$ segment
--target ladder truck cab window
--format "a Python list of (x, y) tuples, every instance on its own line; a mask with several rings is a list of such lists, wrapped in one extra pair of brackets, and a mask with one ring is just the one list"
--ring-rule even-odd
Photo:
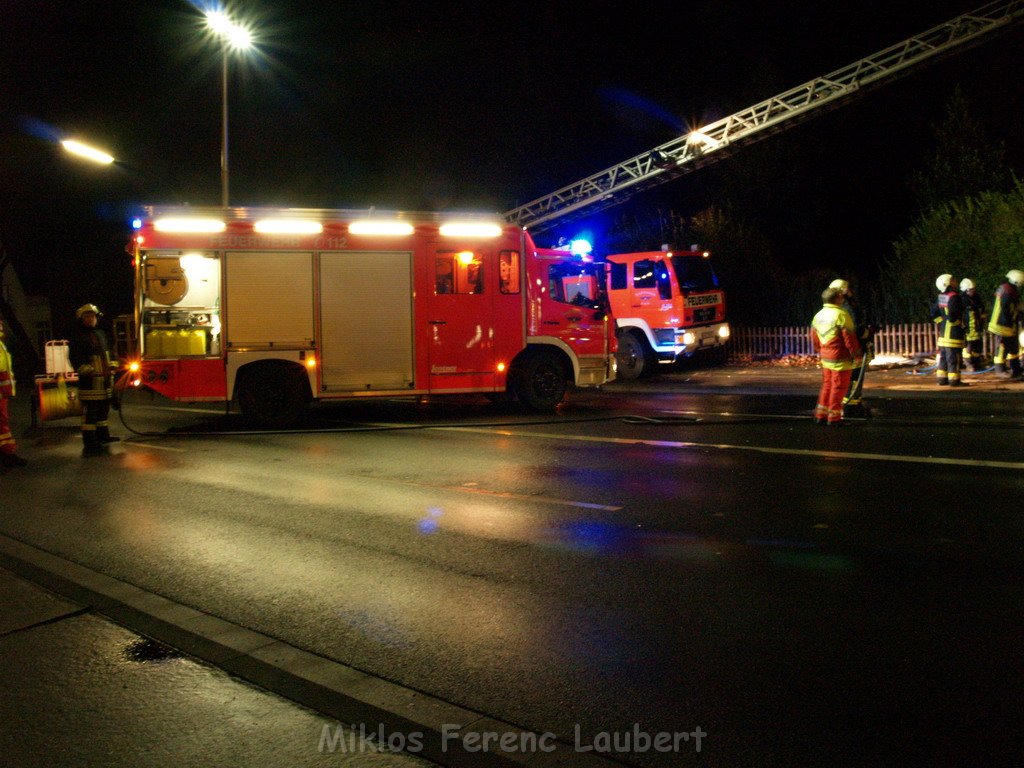
[(557, 302), (598, 309), (604, 309), (607, 300), (602, 289), (603, 269), (599, 264), (584, 262), (556, 263), (549, 266), (549, 287), (550, 297)]
[(687, 291), (706, 291), (715, 289), (719, 287), (719, 282), (710, 260), (706, 254), (676, 254), (671, 257), (672, 265), (680, 288)]
[(220, 261), (214, 252), (192, 251), (152, 251), (142, 253), (142, 291), (141, 314), (143, 354), (149, 359), (208, 356), (220, 354), (221, 316)]
[(452, 251), (438, 252), (435, 259), (435, 294), (484, 294), (484, 270), (482, 253), (464, 250), (456, 252)]

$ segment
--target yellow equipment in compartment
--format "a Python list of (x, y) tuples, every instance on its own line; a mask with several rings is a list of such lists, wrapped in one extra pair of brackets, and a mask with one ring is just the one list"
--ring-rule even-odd
[(205, 330), (200, 328), (181, 328), (176, 330), (170, 329), (155, 329), (147, 331), (145, 356), (149, 359), (155, 359), (188, 356), (204, 356), (207, 352), (207, 334)]

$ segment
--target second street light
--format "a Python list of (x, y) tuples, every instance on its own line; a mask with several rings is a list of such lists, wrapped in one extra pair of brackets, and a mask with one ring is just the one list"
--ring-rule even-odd
[(228, 129), (228, 60), (230, 50), (245, 51), (253, 47), (252, 35), (249, 30), (243, 26), (234, 22), (223, 12), (210, 10), (205, 14), (207, 26), (220, 41), (222, 53), (222, 136), (221, 159), (221, 195), (222, 207), (227, 208), (229, 204), (229, 163), (228, 154), (229, 150)]
[(71, 154), (81, 157), (102, 165), (109, 165), (115, 161), (114, 157), (103, 151), (75, 140), (65, 139), (60, 142), (64, 149)]

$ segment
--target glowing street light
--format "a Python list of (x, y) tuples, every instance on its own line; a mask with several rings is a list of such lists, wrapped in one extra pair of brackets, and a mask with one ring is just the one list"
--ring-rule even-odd
[(233, 21), (222, 11), (210, 10), (205, 13), (207, 28), (220, 40), (222, 53), (222, 129), (221, 174), (222, 207), (227, 208), (229, 204), (228, 123), (228, 58), (229, 50), (244, 51), (253, 48), (252, 34), (249, 29)]
[(62, 140), (61, 144), (67, 152), (100, 164), (108, 165), (114, 162), (114, 157), (100, 150), (77, 141), (73, 140)]

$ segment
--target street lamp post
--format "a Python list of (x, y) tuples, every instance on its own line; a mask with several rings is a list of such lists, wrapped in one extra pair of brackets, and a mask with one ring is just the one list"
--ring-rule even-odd
[(227, 208), (229, 204), (229, 157), (228, 104), (228, 65), (229, 49), (243, 51), (252, 48), (252, 35), (247, 28), (234, 22), (224, 12), (211, 10), (205, 14), (207, 26), (220, 41), (222, 57), (222, 111), (221, 182), (221, 206)]
[(222, 54), (222, 143), (220, 163), (221, 167), (221, 195), (222, 207), (226, 209), (229, 204), (229, 169), (228, 156), (229, 152), (228, 141), (228, 52), (226, 39), (221, 41)]

